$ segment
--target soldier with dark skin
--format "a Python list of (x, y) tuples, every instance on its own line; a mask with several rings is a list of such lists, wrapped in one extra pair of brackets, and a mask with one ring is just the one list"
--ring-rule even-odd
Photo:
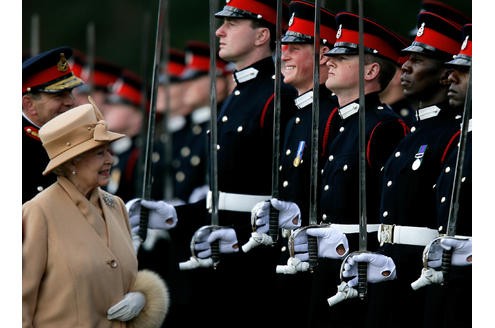
[(425, 312), (425, 308), (432, 307), (429, 303), (432, 299), (427, 297), (427, 288), (413, 290), (411, 286), (423, 266), (422, 256), (424, 247), (438, 236), (434, 186), (439, 176), (443, 163), (458, 141), (461, 109), (450, 106), (447, 94), (449, 86), (448, 77), (451, 70), (443, 64), (457, 53), (460, 46), (459, 36), (461, 31), (461, 26), (434, 13), (423, 11), (418, 16), (418, 31), (416, 37), (409, 47), (402, 50), (409, 57), (403, 65), (401, 78), (404, 94), (419, 107), (416, 113), (417, 121), (413, 126), (410, 133), (402, 140), (385, 163), (381, 184), (381, 195), (379, 216), (381, 224), (378, 233), (378, 238), (380, 242), (379, 253), (360, 255), (351, 259), (343, 273), (344, 277), (352, 276), (356, 269), (354, 264), (361, 261), (368, 263), (368, 280), (372, 282), (377, 292), (369, 302), (373, 307), (374, 315), (370, 321), (372, 325), (380, 325), (384, 327), (396, 327), (402, 323), (417, 327), (429, 326), (434, 308)]
[[(467, 99), (471, 63), (472, 62), (472, 24), (463, 25), (461, 50), (453, 59), (444, 64), (451, 70), (448, 76), (449, 85), (448, 94), (449, 105), (463, 111), (463, 124), (467, 124), (467, 131), (464, 141), (460, 140), (459, 145), (444, 160), (441, 172), (434, 186), (439, 234), (447, 234), (449, 225), (453, 223), (448, 221), (456, 218), (455, 236), (436, 238), (430, 245), (428, 245), (422, 259), (428, 263), (421, 272), (420, 278), (412, 285), (426, 283), (425, 321), (424, 327), (457, 326), (468, 327), (472, 322), (472, 133), (471, 133), (471, 114), (470, 111), (466, 113), (465, 106), (472, 106), (464, 103)], [(451, 251), (452, 252), (450, 265), (446, 274), (442, 275), (442, 286), (439, 281), (434, 281), (429, 276), (435, 277), (442, 271), (441, 264), (444, 265), (440, 259), (444, 252)], [(464, 143), (463, 157), (458, 159), (461, 141)], [(459, 182), (459, 194), (454, 198), (453, 192)], [(462, 161), (462, 171), (457, 170)], [(462, 130), (458, 131), (462, 139)], [(454, 180), (454, 177), (460, 181)]]
[(57, 179), (53, 174), (43, 176), (42, 171), (49, 161), (38, 135), (38, 129), (51, 119), (77, 105), (71, 90), (83, 84), (83, 81), (73, 74), (68, 63), (72, 53), (72, 49), (68, 47), (59, 47), (47, 51), (23, 61), (22, 108), (22, 149), (23, 153), (22, 176), (22, 203), (30, 199), (43, 190)]

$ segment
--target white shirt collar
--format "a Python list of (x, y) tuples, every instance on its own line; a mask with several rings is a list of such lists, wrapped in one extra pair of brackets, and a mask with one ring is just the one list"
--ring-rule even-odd
[(313, 92), (312, 90), (310, 91), (305, 93), (301, 95), (294, 100), (295, 102), (295, 104), (299, 109), (304, 108), (313, 102)]

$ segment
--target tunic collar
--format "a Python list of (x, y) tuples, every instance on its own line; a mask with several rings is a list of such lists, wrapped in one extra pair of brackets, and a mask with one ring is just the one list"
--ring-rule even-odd
[(345, 119), (353, 115), (358, 112), (359, 108), (359, 104), (354, 102), (338, 109), (340, 115), (342, 119)]
[(311, 90), (301, 95), (294, 100), (295, 101), (295, 105), (300, 109), (304, 108), (309, 105), (313, 103), (313, 90)]
[(237, 83), (242, 83), (253, 79), (257, 76), (259, 71), (256, 69), (252, 67), (248, 67), (248, 68), (238, 71), (234, 72), (234, 78)]
[(423, 108), (417, 110), (417, 119), (420, 121), (428, 119), (433, 117), (437, 117), (441, 110), (442, 109), (435, 105), (431, 106)]
[(191, 115), (192, 122), (196, 124), (199, 124), (207, 122), (211, 118), (211, 114), (210, 107), (208, 106), (204, 106), (193, 111)]

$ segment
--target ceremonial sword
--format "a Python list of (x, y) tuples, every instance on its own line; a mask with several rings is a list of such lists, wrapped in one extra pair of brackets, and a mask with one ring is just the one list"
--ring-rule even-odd
[[(470, 67), (469, 74), (469, 80), (464, 105), (464, 110), (461, 128), (461, 132), (459, 148), (456, 160), (456, 168), (454, 174), (453, 187), (449, 209), (446, 237), (454, 237), (456, 233), (459, 205), (459, 201), (462, 179), (462, 174), (465, 156), (467, 138), (469, 130), (469, 120), (471, 115), (472, 99), (472, 70)], [(442, 263), (441, 270), (443, 274), (443, 281), (442, 285), (445, 285), (447, 280), (446, 277), (450, 269), (451, 264), (452, 250), (448, 251), (444, 250), (442, 257)]]
[[(150, 199), (151, 193), (151, 159), (153, 147), (156, 110), (156, 95), (158, 84), (159, 69), (162, 49), (163, 34), (165, 19), (166, 5), (167, 1), (165, 0), (165, 5), (162, 4), (163, 0), (159, 0), (156, 31), (155, 48), (153, 68), (151, 93), (149, 111), (149, 116), (148, 120), (144, 163), (143, 172), (142, 194), (141, 199)], [(149, 211), (146, 207), (141, 206), (138, 235), (143, 243), (146, 239), (149, 216)]]

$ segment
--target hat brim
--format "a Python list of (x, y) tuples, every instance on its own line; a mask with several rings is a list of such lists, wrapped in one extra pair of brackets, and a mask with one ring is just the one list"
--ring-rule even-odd
[(427, 45), (421, 43), (415, 42), (414, 43), (407, 47), (401, 50), (401, 53), (404, 54), (416, 53), (422, 55), (438, 59), (452, 58), (452, 55)]
[(337, 46), (338, 47), (334, 47), (324, 54), (326, 56), (345, 55), (357, 55), (358, 53), (358, 49), (356, 48), (341, 47)]
[(289, 35), (287, 34), (282, 37), (281, 42), (283, 44), (291, 43), (306, 44), (310, 44), (314, 43), (313, 38), (309, 37), (304, 37), (293, 35)]
[(46, 175), (62, 164), (68, 161), (85, 152), (98, 147), (122, 138), (126, 136), (123, 134), (107, 131), (106, 134), (106, 140), (102, 141), (97, 141), (93, 139), (83, 142), (71, 148), (51, 159), (42, 174)]
[(179, 77), (180, 81), (187, 81), (195, 79), (209, 74), (208, 73), (207, 71), (204, 71), (189, 69), (185, 71), (184, 71), (182, 75)]
[(445, 66), (453, 68), (459, 67), (459, 66), (469, 69), (470, 66), (471, 68), (471, 59), (464, 57), (457, 57), (452, 60), (448, 62), (445, 63)]
[(216, 19), (217, 18), (223, 18), (227, 17), (234, 18), (253, 18), (253, 15), (250, 15), (245, 12), (233, 7), (228, 6), (224, 6), (224, 8), (215, 14)]

